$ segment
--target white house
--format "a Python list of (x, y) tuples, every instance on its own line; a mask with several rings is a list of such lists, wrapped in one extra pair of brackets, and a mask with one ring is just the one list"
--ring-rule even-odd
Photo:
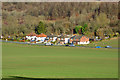
[(57, 36), (55, 35), (51, 35), (47, 36), (46, 40), (50, 42), (55, 42), (57, 40)]
[(69, 41), (69, 42), (77, 45), (84, 44), (89, 44), (90, 43), (89, 38), (83, 35), (82, 36), (78, 35), (74, 35), (76, 36), (71, 37)]
[(70, 38), (68, 37), (65, 38), (65, 43), (68, 43)]
[(47, 36), (48, 35), (46, 35), (42, 33), (41, 34), (36, 36), (36, 41), (43, 42), (44, 42)]
[(40, 42), (44, 42), (44, 41), (46, 38), (48, 36), (42, 33), (39, 35), (36, 34), (32, 32), (33, 33), (31, 33), (27, 35), (26, 36), (27, 39), (30, 40), (34, 40)]
[(69, 42), (70, 36), (64, 35), (62, 35), (58, 37), (57, 40), (60, 44), (65, 44)]
[(36, 34), (32, 32), (33, 33), (31, 33), (27, 35), (26, 36), (27, 39), (30, 40), (35, 40), (37, 35), (38, 34)]

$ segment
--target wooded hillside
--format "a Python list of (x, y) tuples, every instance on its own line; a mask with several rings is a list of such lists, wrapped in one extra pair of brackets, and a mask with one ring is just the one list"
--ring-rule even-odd
[(4, 36), (13, 35), (13, 36), (18, 35), (22, 36), (31, 32), (35, 32), (35, 28), (38, 26), (40, 21), (43, 22), (45, 29), (45, 34), (51, 34), (49, 33), (60, 34), (64, 33), (67, 34), (72, 34), (72, 29), (79, 25), (79, 26), (83, 26), (86, 24), (88, 25), (87, 29), (84, 34), (88, 36), (92, 36), (97, 35), (102, 37), (105, 34), (113, 36), (116, 32), (120, 32), (119, 28), (117, 27), (120, 27), (120, 20), (118, 20), (118, 3), (116, 2), (112, 3), (106, 2), (102, 3), (104, 2), (66, 2), (31, 2), (4, 2), (2, 8), (2, 33)]

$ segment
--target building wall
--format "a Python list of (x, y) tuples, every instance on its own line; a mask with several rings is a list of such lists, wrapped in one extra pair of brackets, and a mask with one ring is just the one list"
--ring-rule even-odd
[(72, 43), (73, 40), (71, 39), (69, 39), (69, 43)]
[[(70, 39), (69, 42), (71, 43), (79, 45), (82, 44), (89, 44), (90, 42), (89, 43), (89, 38), (88, 38), (84, 36), (80, 39), (72, 39), (74, 40)], [(80, 41), (79, 42), (79, 40), (80, 40)], [(76, 41), (77, 41), (77, 42), (76, 43)]]
[(88, 38), (84, 36), (80, 39), (80, 43), (78, 44), (89, 44), (90, 42), (89, 43), (89, 38)]
[(81, 42), (78, 44), (89, 44), (91, 42), (87, 41), (85, 42)]
[(33, 39), (31, 40), (35, 40), (36, 37), (36, 41), (40, 40), (41, 42), (45, 42), (43, 41), (47, 38), (45, 37), (41, 37), (31, 36), (27, 36), (25, 37), (29, 40)]
[(68, 42), (70, 38), (65, 38), (65, 43), (69, 43)]
[(31, 40), (35, 40), (36, 36), (27, 36), (25, 37), (29, 40), (33, 39)]
[(84, 42), (89, 41), (89, 38), (86, 38), (84, 35), (80, 40), (80, 42)]
[(46, 38), (53, 42), (55, 42), (57, 38), (58, 37), (48, 37)]
[(44, 42), (46, 38), (47, 37), (36, 37), (36, 40), (40, 40), (40, 42)]
[(58, 37), (53, 37), (53, 42), (55, 42), (57, 38)]
[(66, 40), (65, 41), (64, 43), (68, 43), (70, 38), (57, 38), (58, 41), (62, 40)]
[(76, 45), (85, 44), (89, 44), (91, 42), (88, 41), (86, 42), (74, 42), (72, 43)]
[(64, 41), (60, 41), (60, 44), (64, 45), (62, 44), (66, 43)]

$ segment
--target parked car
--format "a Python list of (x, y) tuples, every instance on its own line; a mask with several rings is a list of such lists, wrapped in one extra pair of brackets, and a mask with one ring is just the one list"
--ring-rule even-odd
[(55, 44), (50, 44), (53, 45)]
[(110, 46), (105, 46), (105, 48), (113, 48)]
[(100, 46), (96, 46), (95, 48), (102, 48)]
[(99, 39), (100, 42), (102, 39)]
[(47, 43), (45, 44), (46, 46), (51, 45), (51, 43)]
[(70, 46), (68, 44), (64, 46)]
[(75, 47), (75, 45), (74, 44), (70, 44), (70, 47)]
[(45, 45), (48, 46), (52, 46), (54, 44), (50, 43), (46, 43)]

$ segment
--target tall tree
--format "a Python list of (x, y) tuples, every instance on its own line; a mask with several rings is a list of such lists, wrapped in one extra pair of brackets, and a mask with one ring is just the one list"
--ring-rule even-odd
[(86, 24), (84, 24), (82, 28), (82, 33), (84, 34), (87, 30), (88, 25)]
[(40, 21), (38, 26), (36, 27), (35, 28), (35, 32), (38, 34), (45, 33), (46, 31), (44, 23)]
[(75, 30), (77, 33), (77, 34), (82, 33), (82, 26), (77, 26), (76, 25)]

